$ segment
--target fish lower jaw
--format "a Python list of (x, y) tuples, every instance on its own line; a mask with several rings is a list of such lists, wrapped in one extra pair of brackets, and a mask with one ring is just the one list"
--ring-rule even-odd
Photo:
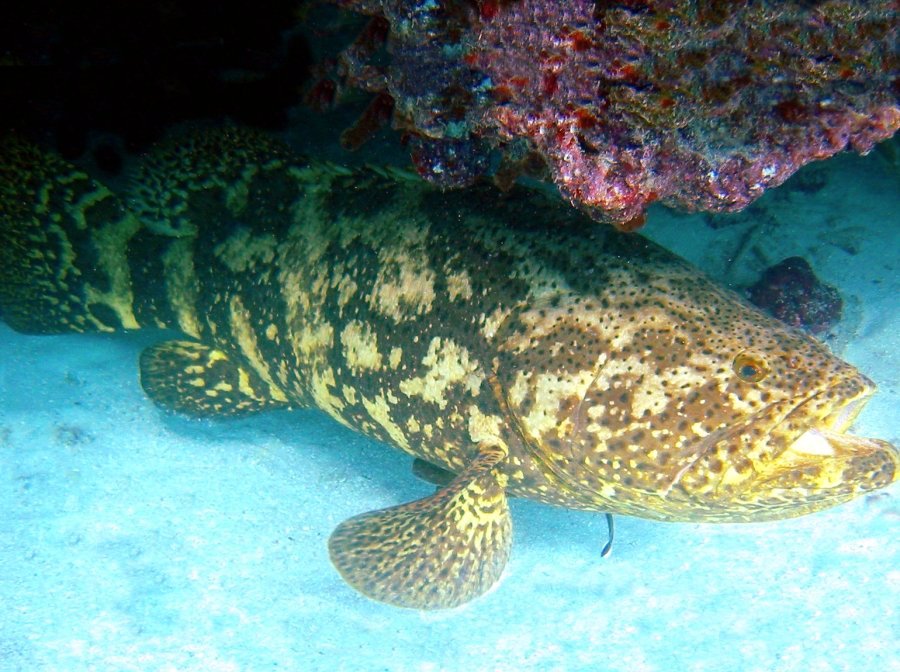
[(788, 474), (801, 472), (805, 467), (817, 471), (820, 489), (851, 489), (857, 492), (867, 492), (885, 487), (900, 478), (900, 451), (887, 441), (856, 436), (824, 428), (811, 428), (798, 437), (778, 459), (776, 471), (789, 478)]
[(679, 480), (668, 490), (648, 499), (652, 505), (629, 511), (627, 505), (617, 511), (614, 506), (604, 510), (675, 522), (700, 522), (733, 523), (770, 521), (801, 516), (842, 504), (867, 493), (884, 488), (900, 479), (900, 451), (888, 442), (846, 434), (830, 428), (824, 423), (806, 430), (775, 458), (767, 462), (754, 464), (750, 477), (729, 467), (712, 488), (691, 488), (691, 482)]

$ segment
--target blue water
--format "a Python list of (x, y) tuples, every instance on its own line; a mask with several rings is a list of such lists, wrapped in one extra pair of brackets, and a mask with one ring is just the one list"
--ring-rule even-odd
[[(619, 517), (612, 556), (599, 557), (607, 533), (604, 517), (512, 501), (516, 543), (503, 581), (489, 594), (459, 609), (435, 614), (401, 610), (370, 602), (344, 584), (329, 562), (325, 543), (332, 528), (351, 515), (428, 495), (434, 487), (411, 476), (408, 457), (344, 429), (317, 412), (271, 413), (241, 420), (191, 421), (163, 414), (146, 399), (137, 383), (137, 354), (159, 335), (38, 337), (18, 335), (0, 324), (0, 668), (1, 672), (365, 670), (399, 672), (594, 670), (614, 672), (900, 672), (900, 505), (897, 487), (829, 511), (791, 521), (733, 526), (658, 523)], [(900, 273), (900, 211), (896, 167), (874, 156), (840, 159), (827, 169), (828, 185), (817, 193), (772, 192), (765, 202), (765, 216), (713, 231), (699, 218), (652, 212), (649, 233), (687, 254), (724, 282), (739, 284), (783, 257), (800, 254), (846, 297), (845, 319), (832, 338), (834, 347), (879, 382), (883, 390), (861, 417), (855, 432), (898, 442), (900, 404)]]

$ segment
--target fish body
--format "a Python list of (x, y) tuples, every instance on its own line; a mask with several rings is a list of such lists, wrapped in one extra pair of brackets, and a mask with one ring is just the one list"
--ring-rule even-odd
[(676, 256), (641, 236), (616, 232), (538, 194), (517, 188), (505, 197), (486, 187), (444, 194), (395, 170), (352, 170), (301, 161), (275, 141), (249, 130), (214, 129), (166, 141), (143, 159), (127, 192), (117, 195), (72, 166), (25, 143), (7, 141), (0, 164), (0, 312), (14, 329), (42, 333), (159, 327), (180, 330), (185, 337), (151, 346), (141, 356), (141, 385), (159, 406), (198, 416), (254, 412), (270, 408), (316, 407), (346, 425), (457, 476), (430, 498), (353, 518), (340, 525), (329, 541), (332, 559), (347, 581), (371, 597), (402, 606), (433, 608), (455, 606), (487, 590), (503, 571), (511, 541), (508, 495), (572, 508), (674, 521), (740, 522), (777, 519), (810, 513), (888, 485), (898, 478), (898, 451), (885, 442), (845, 434), (875, 386), (813, 338), (766, 316)]

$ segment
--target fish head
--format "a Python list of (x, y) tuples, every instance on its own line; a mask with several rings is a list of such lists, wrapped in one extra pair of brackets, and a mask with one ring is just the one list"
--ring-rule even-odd
[[(713, 366), (715, 385), (707, 385), (701, 397), (673, 395), (670, 405), (678, 419), (690, 415), (698, 403), (705, 407), (700, 424), (680, 434), (681, 448), (675, 452), (677, 468), (662, 493), (676, 505), (675, 518), (688, 520), (757, 521), (799, 516), (846, 502), (861, 494), (886, 487), (900, 477), (900, 452), (886, 441), (856, 436), (847, 432), (877, 388), (873, 382), (809, 335), (777, 322), (747, 307), (733, 323), (733, 329), (720, 331), (723, 347), (708, 362)], [(694, 356), (687, 359), (702, 368), (702, 357)]]
[(746, 522), (794, 517), (833, 506), (892, 483), (900, 477), (900, 453), (886, 441), (853, 436), (846, 432), (875, 390), (875, 384), (807, 334), (767, 316), (729, 290), (719, 288), (686, 264), (672, 261), (666, 273), (639, 283), (627, 276), (620, 280), (621, 294), (558, 296), (522, 311), (498, 361), (506, 401), (528, 458), (544, 476), (540, 492), (554, 492), (556, 503), (670, 521)]

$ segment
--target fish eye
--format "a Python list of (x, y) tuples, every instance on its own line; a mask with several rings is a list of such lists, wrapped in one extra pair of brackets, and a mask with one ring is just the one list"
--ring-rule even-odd
[(736, 356), (732, 364), (732, 368), (736, 375), (746, 382), (755, 383), (760, 382), (768, 376), (769, 370), (764, 360), (758, 356), (744, 352)]

